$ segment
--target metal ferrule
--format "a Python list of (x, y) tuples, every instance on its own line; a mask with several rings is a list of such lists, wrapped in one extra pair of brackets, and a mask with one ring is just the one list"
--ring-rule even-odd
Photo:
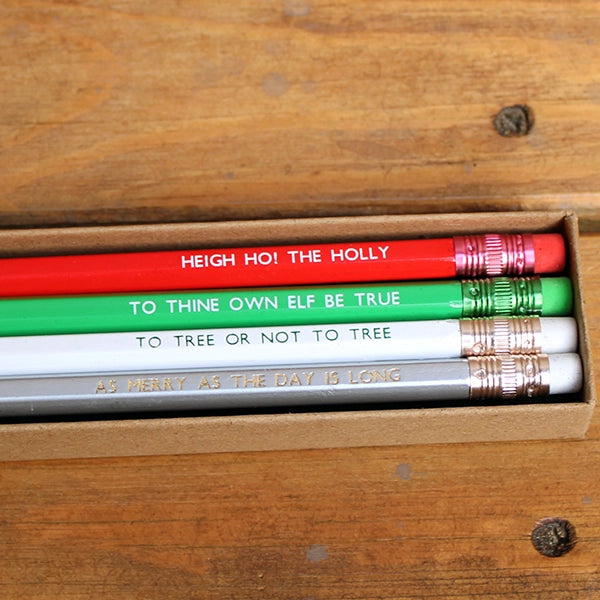
[(535, 260), (535, 252), (532, 234), (484, 234), (480, 235), (454, 236), (456, 272), (458, 276), (472, 277), (481, 276), (523, 275), (534, 272)]
[(462, 281), (463, 304), (463, 317), (520, 316), (540, 315), (542, 310), (542, 289), (539, 277), (531, 277), (517, 278), (500, 277), (475, 280), (468, 280)]
[(546, 397), (549, 393), (550, 376), (548, 355), (543, 354), (535, 355), (511, 355), (472, 357), (467, 358), (469, 368), (470, 390), (470, 399), (481, 400)]
[(507, 317), (496, 317), (492, 318), (460, 320), (461, 346), (462, 356), (480, 356), (500, 354), (533, 354), (541, 352), (541, 323), (538, 317), (521, 318)]

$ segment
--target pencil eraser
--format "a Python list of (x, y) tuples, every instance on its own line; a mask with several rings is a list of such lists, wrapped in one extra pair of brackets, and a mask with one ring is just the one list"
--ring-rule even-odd
[(578, 333), (576, 320), (572, 317), (543, 317), (539, 319), (542, 339), (541, 344), (542, 352), (548, 354), (565, 353), (576, 352), (578, 344)]
[(550, 376), (550, 387), (549, 392), (551, 395), (558, 394), (567, 394), (579, 392), (583, 384), (583, 370), (581, 360), (578, 354), (571, 353), (559, 354), (548, 355)]
[(568, 277), (540, 277), (542, 297), (542, 305), (541, 312), (542, 316), (568, 316), (571, 312), (573, 308), (573, 290), (571, 282)]
[(554, 234), (532, 234), (534, 250), (535, 272), (539, 274), (546, 273), (557, 273), (561, 272), (565, 269), (566, 261), (566, 251), (564, 237), (560, 234)]

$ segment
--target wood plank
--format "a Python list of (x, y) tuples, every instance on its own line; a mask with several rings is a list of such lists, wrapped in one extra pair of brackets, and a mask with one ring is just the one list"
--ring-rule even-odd
[[(585, 229), (596, 229), (600, 221), (600, 37), (600, 4), (590, 1), (565, 2), (435, 1), (380, 0), (350, 3), (339, 0), (267, 0), (260, 2), (205, 0), (130, 0), (62, 2), (47, 0), (7, 0), (0, 5), (1, 102), (0, 115), (0, 226), (169, 221), (433, 211), (577, 208)], [(491, 121), (502, 106), (525, 103), (532, 108), (536, 122), (529, 136), (509, 139), (496, 134)]]
[[(0, 595), (4, 598), (84, 599), (101, 597), (160, 599), (166, 598), (344, 600), (440, 598), (499, 600), (542, 597), (552, 600), (596, 600), (600, 587), (600, 476), (600, 417), (597, 411), (586, 440), (467, 444), (82, 460), (0, 463)], [(528, 538), (537, 520), (552, 515), (570, 519), (580, 538), (573, 551), (559, 558), (545, 558), (535, 551)], [(600, 293), (600, 272), (597, 265), (600, 235), (587, 235), (581, 239), (582, 266), (594, 357), (600, 357), (600, 308), (594, 300)]]
[[(600, 221), (599, 5), (594, 2), (407, 1), (269, 0), (260, 3), (177, 0), (55, 2), (48, 0), (6, 0), (0, 7), (0, 226), (200, 220), (234, 218), (470, 210), (576, 208), (585, 230), (596, 230)], [(596, 599), (600, 586), (597, 558), (600, 550), (600, 418), (597, 412), (586, 441), (453, 445), (12, 463), (0, 464), (0, 596), (7, 598), (188, 598), (234, 599), (505, 598)], [(572, 552), (558, 559), (541, 557), (527, 539), (539, 517), (566, 516), (576, 526), (580, 541)], [(586, 296), (594, 356), (600, 357), (599, 236), (584, 236), (581, 243)], [(502, 106), (526, 102), (535, 112), (535, 127), (526, 138), (502, 138), (492, 128), (492, 117)]]

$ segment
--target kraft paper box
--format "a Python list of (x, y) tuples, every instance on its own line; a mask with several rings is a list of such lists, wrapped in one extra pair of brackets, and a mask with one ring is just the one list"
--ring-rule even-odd
[(488, 406), (454, 406), (425, 408), (379, 407), (371, 409), (366, 407), (274, 413), (147, 416), (54, 419), (43, 422), (0, 422), (0, 460), (15, 460), (238, 451), (459, 442), (473, 442), (584, 437), (596, 402), (579, 267), (577, 218), (572, 214), (561, 212), (515, 212), (294, 219), (284, 220), (16, 230), (0, 230), (0, 256), (21, 256), (96, 252), (223, 247), (313, 242), (449, 236), (455, 234), (498, 232), (562, 232), (567, 239), (569, 255), (568, 273), (573, 281), (575, 293), (575, 315), (578, 322), (581, 354), (584, 366), (584, 389), (574, 401)]

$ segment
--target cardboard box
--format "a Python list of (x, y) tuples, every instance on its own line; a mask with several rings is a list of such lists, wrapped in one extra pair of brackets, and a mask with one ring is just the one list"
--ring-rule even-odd
[(0, 231), (0, 255), (11, 256), (179, 248), (199, 248), (362, 239), (367, 240), (447, 236), (455, 234), (495, 232), (562, 232), (569, 243), (569, 271), (575, 289), (575, 315), (579, 325), (580, 351), (584, 367), (584, 389), (573, 402), (554, 402), (490, 406), (462, 406), (419, 408), (387, 408), (298, 412), (294, 413), (179, 416), (140, 418), (107, 418), (0, 424), (0, 456), (2, 460), (17, 460), (130, 455), (173, 454), (286, 449), (564, 438), (581, 438), (585, 435), (595, 403), (593, 377), (579, 269), (578, 232), (577, 218), (572, 214), (561, 212), (516, 212), (295, 219), (262, 221), (197, 223)]

